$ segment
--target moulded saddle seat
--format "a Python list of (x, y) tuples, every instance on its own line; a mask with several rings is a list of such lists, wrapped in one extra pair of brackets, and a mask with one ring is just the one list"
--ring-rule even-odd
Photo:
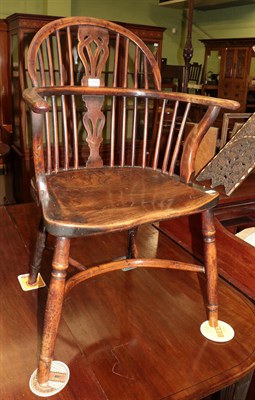
[(195, 213), (206, 208), (213, 207), (217, 202), (218, 194), (213, 191), (206, 191), (195, 186), (190, 186), (181, 182), (178, 177), (165, 174), (158, 170), (138, 167), (106, 167), (102, 168), (81, 169), (65, 171), (47, 176), (49, 199), (44, 200), (42, 206), (44, 220), (49, 233), (66, 237), (97, 233), (108, 231), (128, 229), (141, 224), (180, 216)]

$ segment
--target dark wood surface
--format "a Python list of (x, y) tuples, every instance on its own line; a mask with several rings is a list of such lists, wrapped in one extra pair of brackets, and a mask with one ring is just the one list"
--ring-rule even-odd
[(0, 18), (0, 33), (1, 51), (0, 74), (0, 85), (1, 89), (0, 98), (0, 126), (11, 123), (11, 95), (9, 73), (10, 70), (9, 43), (8, 26), (6, 20)]
[(72, 170), (68, 172), (53, 174), (48, 179), (47, 183), (51, 200), (43, 207), (44, 217), (48, 232), (58, 235), (71, 236), (79, 236), (82, 229), (88, 234), (108, 232), (130, 228), (137, 225), (183, 215), (191, 212), (197, 212), (210, 207), (217, 202), (218, 195), (194, 189), (192, 186), (185, 185), (177, 179), (148, 168), (120, 167), (116, 168), (100, 168), (96, 170), (92, 168), (81, 170), (76, 173)]
[[(229, 344), (215, 344), (203, 338), (199, 331), (200, 324), (207, 316), (204, 302), (205, 284), (204, 278), (197, 274), (178, 271), (151, 270), (139, 270), (113, 272), (87, 281), (75, 288), (66, 299), (56, 347), (55, 358), (68, 364), (71, 372), (70, 380), (66, 388), (53, 398), (62, 400), (85, 399), (102, 400), (199, 399), (233, 382), (250, 371), (255, 365), (255, 323), (254, 306), (245, 298), (221, 279), (219, 283), (220, 318), (230, 323), (236, 331), (235, 337)], [(28, 271), (29, 257), (34, 244), (39, 212), (34, 204), (0, 207), (0, 241), (1, 314), (0, 335), (1, 340), (0, 387), (0, 397), (6, 400), (37, 399), (29, 390), (28, 383), (31, 374), (36, 367), (47, 288), (24, 293), (19, 286), (17, 276)], [(71, 256), (88, 265), (122, 256), (126, 250), (126, 232), (85, 239), (72, 239)], [(163, 258), (170, 257), (177, 260), (192, 262), (194, 258), (151, 225), (141, 228), (138, 238), (138, 246), (142, 256)], [(52, 254), (53, 238), (49, 237), (41, 274), (48, 283), (48, 268)]]

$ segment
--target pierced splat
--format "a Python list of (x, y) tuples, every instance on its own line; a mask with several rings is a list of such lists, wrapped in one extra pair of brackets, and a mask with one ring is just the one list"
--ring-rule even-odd
[(109, 33), (105, 29), (99, 28), (94, 28), (90, 26), (80, 26), (78, 30), (78, 43), (77, 48), (78, 54), (83, 64), (85, 71), (81, 83), (84, 86), (104, 86), (104, 82), (102, 78), (102, 72), (107, 60), (109, 56)]
[(104, 100), (104, 96), (83, 96), (83, 100), (85, 104), (86, 108), (83, 118), (83, 122), (87, 135), (86, 140), (88, 144), (90, 149), (90, 153), (86, 165), (88, 167), (102, 167), (103, 163), (102, 159), (99, 153), (100, 145), (103, 139), (102, 135), (102, 131), (104, 127), (105, 123), (105, 116), (101, 109), (103, 105)]
[[(102, 73), (109, 56), (109, 32), (105, 29), (88, 26), (80, 26), (78, 30), (78, 40), (77, 51), (84, 67), (84, 75), (81, 82), (83, 86), (97, 87), (104, 86), (104, 81), (102, 77)], [(105, 116), (102, 111), (104, 97), (83, 96), (83, 100), (86, 106), (86, 110), (83, 117), (83, 122), (87, 135), (86, 140), (90, 149), (90, 154), (86, 164), (87, 167), (100, 167), (104, 164), (99, 153), (100, 145), (103, 139), (102, 137), (102, 133), (105, 123)]]

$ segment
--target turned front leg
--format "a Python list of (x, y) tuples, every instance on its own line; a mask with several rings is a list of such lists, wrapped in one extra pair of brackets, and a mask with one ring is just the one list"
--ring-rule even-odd
[(64, 297), (66, 272), (68, 265), (70, 243), (70, 239), (64, 238), (57, 238), (57, 240), (53, 258), (51, 280), (47, 300), (44, 324), (42, 344), (37, 376), (38, 383), (41, 385), (46, 385), (49, 378), (50, 369), (54, 351), (56, 338), (61, 314)]

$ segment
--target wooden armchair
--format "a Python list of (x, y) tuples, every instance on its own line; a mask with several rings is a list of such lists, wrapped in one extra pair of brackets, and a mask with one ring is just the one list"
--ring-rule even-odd
[[(30, 272), (29, 284), (33, 285), (36, 281), (40, 266), (47, 232), (56, 237), (40, 358), (38, 369), (31, 377), (30, 387), (36, 394), (44, 396), (57, 392), (66, 384), (67, 378), (52, 387), (52, 373), (54, 382), (58, 380), (53, 358), (53, 354), (64, 297), (76, 285), (91, 277), (111, 271), (144, 267), (178, 269), (206, 273), (207, 281), (207, 306), (210, 327), (218, 327), (217, 273), (213, 214), (212, 209), (218, 199), (217, 192), (192, 185), (195, 155), (203, 136), (216, 118), (221, 107), (232, 110), (240, 106), (237, 102), (187, 94), (161, 92), (161, 76), (156, 60), (146, 46), (136, 35), (124, 28), (108, 21), (84, 17), (71, 17), (53, 21), (42, 28), (32, 40), (27, 56), (27, 64), (32, 86), (24, 91), (24, 98), (31, 111), (35, 178), (32, 183), (32, 189), (42, 210), (42, 218)], [(135, 240), (139, 225), (201, 212), (203, 229), (205, 257), (204, 265), (187, 264), (173, 260), (139, 259)], [(66, 280), (69, 261), (70, 238), (106, 233), (117, 231), (129, 230), (126, 258), (87, 268), (73, 262), (79, 272)], [(202, 104), (206, 111), (200, 122), (191, 131), (185, 141), (177, 176), (176, 165), (185, 125), (192, 104)], [(166, 138), (162, 131), (167, 104), (173, 109), (172, 121)], [(175, 130), (177, 116), (183, 118)], [(62, 371), (62, 375), (69, 375)]]

